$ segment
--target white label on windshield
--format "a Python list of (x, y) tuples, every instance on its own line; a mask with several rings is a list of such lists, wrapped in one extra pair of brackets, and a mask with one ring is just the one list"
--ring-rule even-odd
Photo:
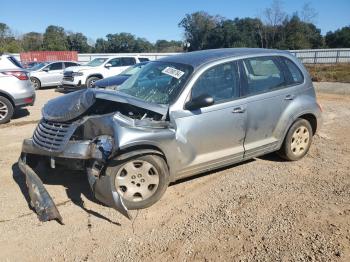
[(181, 78), (184, 73), (183, 71), (176, 69), (172, 67), (166, 67), (166, 68), (162, 70), (162, 73), (169, 75), (177, 79)]

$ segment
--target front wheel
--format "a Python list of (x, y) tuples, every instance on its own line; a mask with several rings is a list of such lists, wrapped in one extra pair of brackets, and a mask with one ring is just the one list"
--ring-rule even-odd
[(32, 78), (30, 79), (35, 90), (39, 90), (41, 87), (41, 83), (39, 79), (35, 78)]
[(97, 77), (91, 77), (87, 79), (86, 83), (86, 87), (89, 88), (93, 87), (95, 82), (101, 79)]
[(307, 120), (303, 119), (297, 119), (289, 129), (282, 146), (278, 153), (283, 158), (287, 160), (294, 161), (298, 160), (304, 157), (308, 151), (311, 145), (313, 132), (312, 133), (312, 128), (310, 124)]
[(124, 203), (128, 209), (141, 209), (149, 207), (158, 201), (166, 191), (169, 183), (169, 171), (164, 159), (157, 155), (139, 155), (123, 160), (114, 160), (115, 166), (110, 165), (107, 168), (105, 173), (111, 177), (112, 185), (121, 197)]

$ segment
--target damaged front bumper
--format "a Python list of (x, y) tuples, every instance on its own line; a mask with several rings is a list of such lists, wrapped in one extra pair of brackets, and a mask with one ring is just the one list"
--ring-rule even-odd
[(70, 141), (63, 152), (49, 152), (34, 146), (32, 139), (25, 139), (23, 142), (22, 153), (18, 163), (20, 169), (25, 175), (27, 185), (31, 201), (31, 205), (35, 210), (40, 221), (47, 221), (56, 219), (63, 224), (63, 220), (56, 206), (38, 175), (35, 172), (28, 164), (27, 157), (28, 154), (46, 156), (53, 158), (65, 158), (85, 160), (92, 159), (96, 160), (92, 167), (87, 168), (87, 177), (95, 198), (104, 204), (115, 209), (126, 217), (131, 219), (131, 217), (119, 194), (115, 190), (109, 176), (101, 175), (101, 165), (96, 163), (103, 163), (108, 156), (105, 149), (99, 142), (93, 141)]

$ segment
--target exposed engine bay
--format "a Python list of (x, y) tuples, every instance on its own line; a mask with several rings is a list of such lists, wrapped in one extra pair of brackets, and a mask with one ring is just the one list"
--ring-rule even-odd
[(122, 199), (115, 190), (109, 176), (104, 175), (104, 167), (118, 153), (119, 147), (123, 143), (122, 138), (127, 132), (131, 132), (137, 138), (159, 130), (166, 130), (170, 124), (167, 120), (167, 106), (147, 103), (141, 100), (110, 90), (95, 90), (89, 89), (79, 91), (53, 99), (43, 107), (42, 112), (43, 118), (38, 125), (31, 139), (24, 140), (19, 165), (21, 170), (26, 176), (26, 180), (32, 205), (41, 221), (46, 221), (56, 219), (62, 223), (62, 219), (53, 201), (39, 177), (30, 166), (31, 160), (37, 156), (49, 160), (52, 168), (57, 164), (68, 162), (71, 167), (75, 163), (86, 171), (89, 183), (96, 199), (118, 211), (129, 219), (131, 217)]

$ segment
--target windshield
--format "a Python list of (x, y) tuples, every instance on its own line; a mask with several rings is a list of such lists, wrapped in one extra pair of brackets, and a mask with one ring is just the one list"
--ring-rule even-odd
[(39, 63), (28, 69), (31, 71), (35, 71), (42, 68), (43, 67), (49, 63), (41, 62), (43, 63)]
[(102, 65), (108, 58), (96, 58), (94, 59), (85, 65), (89, 66), (94, 67)]
[(146, 65), (122, 84), (117, 90), (148, 102), (160, 104), (170, 104), (177, 98), (183, 86), (193, 70), (191, 66), (182, 64), (163, 62), (151, 62)]
[(135, 74), (136, 73), (143, 67), (148, 63), (141, 63), (143, 64), (139, 63), (141, 64), (137, 64), (128, 68), (120, 73), (122, 75), (126, 75), (130, 76)]

